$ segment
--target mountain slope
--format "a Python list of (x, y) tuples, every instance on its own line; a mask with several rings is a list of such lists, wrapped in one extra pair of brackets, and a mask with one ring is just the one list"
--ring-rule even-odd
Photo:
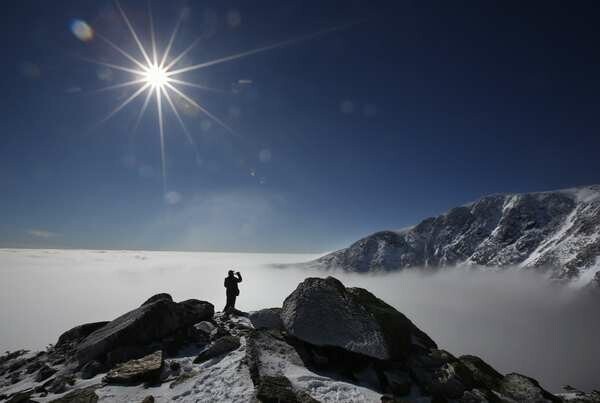
[(517, 266), (529, 268), (548, 268), (556, 278), (579, 279), (591, 282), (597, 269), (596, 259), (600, 252), (600, 185), (537, 193), (490, 195), (464, 206), (454, 208), (437, 217), (427, 218), (414, 227), (396, 231), (381, 231), (361, 239), (347, 248), (331, 253), (312, 262), (322, 268), (339, 268), (355, 272), (391, 271), (414, 267), (425, 267), (436, 268), (464, 263), (485, 266)]

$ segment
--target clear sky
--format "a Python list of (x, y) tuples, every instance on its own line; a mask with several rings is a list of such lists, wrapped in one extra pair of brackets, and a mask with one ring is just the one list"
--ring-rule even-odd
[[(173, 113), (164, 105), (166, 188), (163, 184), (157, 110), (151, 102), (137, 129), (133, 130), (145, 96), (138, 97), (110, 119), (97, 125), (108, 113), (138, 89), (134, 86), (99, 92), (100, 88), (131, 80), (130, 73), (87, 62), (85, 58), (130, 67), (131, 62), (100, 38), (105, 37), (139, 59), (143, 58), (112, 1), (4, 1), (1, 14), (0, 123), (0, 247), (43, 247), (292, 252), (333, 250), (376, 230), (407, 226), (488, 193), (548, 190), (600, 182), (600, 97), (600, 54), (598, 50), (600, 3), (592, 1), (274, 1), (153, 1), (152, 6), (159, 50), (163, 51), (179, 16), (185, 17), (173, 45), (173, 57), (200, 36), (198, 44), (177, 65), (197, 64), (350, 23), (356, 24), (279, 48), (184, 73), (185, 80), (222, 90), (221, 93), (186, 87), (184, 91), (233, 130), (227, 130), (179, 97), (174, 103), (197, 146), (191, 146)], [(121, 3), (147, 49), (150, 45), (147, 2), (126, 0)], [(73, 32), (73, 20), (87, 22), (94, 35), (79, 31)]]

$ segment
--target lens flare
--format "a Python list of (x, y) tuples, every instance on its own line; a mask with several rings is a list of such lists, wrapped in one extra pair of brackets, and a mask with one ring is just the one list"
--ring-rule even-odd
[(73, 34), (80, 40), (84, 42), (90, 42), (94, 37), (94, 32), (92, 28), (85, 21), (77, 19), (73, 19), (70, 24), (70, 28)]

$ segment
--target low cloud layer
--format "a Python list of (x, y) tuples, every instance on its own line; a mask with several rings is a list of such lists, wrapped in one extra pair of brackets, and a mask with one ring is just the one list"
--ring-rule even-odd
[[(359, 286), (367, 289), (408, 316), (443, 348), (457, 355), (478, 354), (501, 372), (518, 372), (537, 378), (543, 385), (556, 392), (566, 383), (585, 389), (599, 388), (600, 325), (596, 312), (600, 299), (578, 290), (554, 285), (536, 273), (513, 270), (481, 272), (458, 268), (425, 275), (419, 270), (392, 274), (367, 276), (344, 273), (333, 274), (348, 286)], [(23, 347), (40, 348), (55, 341), (61, 332), (80, 323), (111, 319), (140, 304), (151, 295), (160, 292), (168, 292), (177, 300), (196, 298), (212, 301), (219, 311), (224, 304), (223, 277), (230, 268), (240, 270), (244, 276), (238, 306), (245, 311), (281, 305), (283, 300), (305, 277), (328, 275), (324, 273), (297, 269), (275, 269), (271, 264), (299, 262), (313, 259), (314, 255), (191, 253), (176, 252), (0, 250), (0, 324), (0, 346), (3, 350)]]

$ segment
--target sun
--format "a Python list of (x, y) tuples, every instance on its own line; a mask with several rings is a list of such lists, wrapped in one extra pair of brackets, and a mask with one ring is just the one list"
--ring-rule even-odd
[(166, 179), (164, 112), (166, 106), (170, 107), (186, 136), (189, 143), (197, 150), (192, 136), (176, 107), (175, 99), (194, 107), (231, 134), (236, 134), (231, 127), (185, 93), (181, 87), (188, 87), (211, 92), (225, 92), (184, 80), (183, 74), (274, 49), (287, 46), (353, 25), (351, 24), (331, 27), (314, 33), (289, 39), (284, 41), (192, 65), (180, 66), (180, 62), (200, 41), (201, 37), (196, 38), (190, 45), (173, 58), (170, 53), (183, 18), (183, 13), (179, 18), (165, 48), (162, 52), (157, 49), (157, 43), (152, 14), (149, 6), (150, 38), (150, 48), (145, 47), (118, 0), (114, 3), (138, 48), (127, 51), (98, 32), (93, 34), (112, 48), (131, 63), (128, 67), (113, 63), (83, 58), (87, 61), (113, 69), (132, 74), (132, 80), (102, 88), (96, 91), (121, 89), (129, 87), (137, 87), (133, 93), (101, 120), (99, 124), (108, 120), (136, 99), (145, 95), (143, 104), (138, 114), (133, 132), (135, 132), (152, 98), (155, 100), (158, 120), (158, 132), (160, 140), (161, 167), (164, 192), (167, 188)]
[(154, 65), (149, 66), (144, 73), (143, 78), (146, 84), (158, 89), (163, 90), (169, 81), (168, 75), (168, 71), (157, 64), (152, 64)]

